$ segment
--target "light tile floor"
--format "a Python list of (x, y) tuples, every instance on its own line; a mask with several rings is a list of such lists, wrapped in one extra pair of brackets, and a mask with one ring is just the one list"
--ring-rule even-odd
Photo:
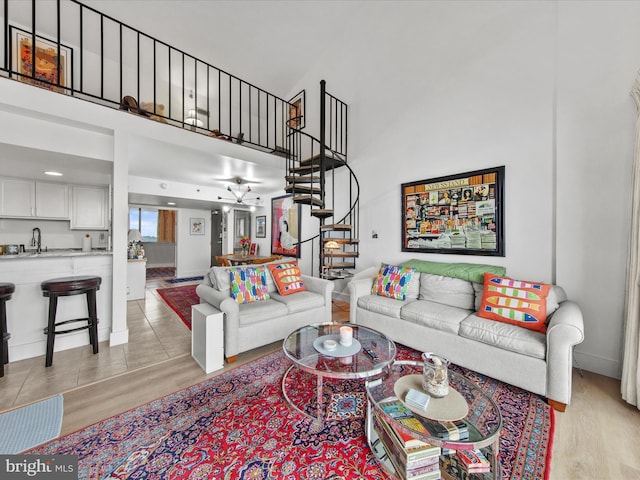
[[(155, 289), (173, 285), (167, 283), (162, 279), (149, 279), (147, 283), (145, 299), (127, 302), (127, 322), (129, 330), (129, 343), (110, 347), (108, 342), (100, 342), (98, 355), (93, 355), (89, 345), (77, 348), (55, 352), (52, 367), (44, 368), (44, 355), (10, 363), (5, 366), (5, 376), (0, 379), (0, 411), (20, 405), (26, 404), (53, 395), (173, 358), (191, 354), (191, 333), (171, 308), (167, 306), (157, 293)], [(186, 285), (197, 282), (182, 282), (178, 285)]]
[[(156, 289), (176, 285), (166, 283), (165, 279), (147, 279), (145, 300), (129, 301), (127, 307), (127, 322), (129, 330), (129, 340), (127, 344), (110, 347), (107, 341), (99, 344), (99, 354), (93, 356), (90, 345), (77, 348), (55, 352), (52, 367), (44, 368), (44, 356), (13, 362), (5, 366), (5, 376), (0, 379), (0, 411), (26, 404), (83, 386), (89, 385), (125, 373), (182, 356), (191, 355), (191, 333), (172, 309), (168, 307), (157, 293)], [(333, 321), (349, 321), (349, 303), (333, 301)], [(179, 283), (179, 285), (197, 284), (199, 281)]]

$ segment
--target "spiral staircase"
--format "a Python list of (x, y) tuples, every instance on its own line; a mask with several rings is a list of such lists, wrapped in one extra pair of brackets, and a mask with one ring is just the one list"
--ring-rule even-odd
[(287, 123), (288, 128), (286, 157), (287, 162), (285, 191), (292, 195), (294, 203), (308, 207), (308, 214), (319, 220), (318, 233), (299, 242), (299, 248), (310, 243), (312, 258), (312, 272), (317, 267), (318, 276), (332, 280), (351, 276), (359, 254), (359, 184), (356, 176), (347, 161), (347, 105), (326, 91), (326, 83), (323, 79), (320, 83), (320, 138), (313, 137), (300, 128), (300, 117), (291, 117)]

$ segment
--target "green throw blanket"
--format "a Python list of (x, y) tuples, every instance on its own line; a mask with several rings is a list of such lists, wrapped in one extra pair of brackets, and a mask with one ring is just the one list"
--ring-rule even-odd
[(503, 276), (506, 274), (506, 268), (499, 266), (464, 263), (445, 263), (428, 261), (424, 260), (413, 259), (401, 264), (401, 266), (415, 268), (418, 272), (457, 278), (482, 284), (484, 281), (484, 272), (489, 272), (496, 275)]

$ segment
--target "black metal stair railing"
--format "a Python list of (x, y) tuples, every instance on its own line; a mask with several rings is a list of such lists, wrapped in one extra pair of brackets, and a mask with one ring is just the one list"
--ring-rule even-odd
[[(289, 125), (286, 186), (285, 190), (293, 195), (293, 202), (308, 205), (310, 215), (319, 219), (319, 232), (299, 242), (301, 246), (307, 244), (311, 245), (311, 259), (318, 258), (318, 274), (326, 278), (336, 278), (336, 270), (343, 272), (347, 269), (355, 268), (355, 261), (359, 254), (359, 183), (355, 174), (347, 162), (347, 105), (326, 91), (326, 84), (324, 79), (321, 83), (320, 119), (320, 139), (316, 138), (296, 127)], [(333, 242), (334, 249), (326, 249), (329, 242)], [(312, 260), (311, 271), (315, 270)]]
[[(116, 108), (120, 107), (176, 126), (188, 128), (197, 132), (240, 143), (265, 151), (282, 154), (286, 142), (289, 102), (162, 41), (144, 33), (75, 0), (37, 1), (17, 1), (2, 0), (2, 17), (0, 27), (3, 56), (0, 74), (69, 95)], [(34, 69), (31, 47), (36, 44)]]

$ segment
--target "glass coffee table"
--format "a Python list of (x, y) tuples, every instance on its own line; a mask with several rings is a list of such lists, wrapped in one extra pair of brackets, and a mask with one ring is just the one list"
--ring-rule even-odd
[[(358, 390), (362, 390), (362, 380), (379, 375), (392, 363), (396, 355), (396, 347), (393, 341), (373, 329), (353, 324), (331, 323), (322, 323), (303, 327), (291, 333), (283, 342), (283, 353), (293, 362), (284, 375), (282, 382), (283, 395), (289, 404), (299, 412), (317, 421), (322, 421), (327, 417), (326, 406), (332, 397), (348, 399), (350, 394)], [(324, 348), (324, 340), (331, 339), (339, 341), (340, 328), (346, 326), (351, 327), (353, 332), (353, 344), (348, 348), (338, 344), (335, 350), (329, 351)], [(331, 389), (325, 388), (325, 379), (342, 383)], [(361, 391), (361, 402), (363, 409), (366, 402), (366, 395)], [(332, 412), (339, 417), (339, 413)]]
[[(390, 438), (383, 428), (380, 435), (380, 418), (400, 434), (423, 442), (441, 448), (439, 463), (442, 478), (449, 479), (472, 478), (483, 479), (501, 479), (501, 470), (498, 458), (499, 448), (499, 437), (502, 426), (502, 417), (496, 403), (486, 394), (463, 376), (449, 369), (450, 392), (448, 396), (438, 400), (434, 405), (439, 407), (430, 410), (433, 397), (430, 401), (427, 412), (419, 413), (404, 403), (404, 396), (408, 388), (421, 389), (422, 362), (406, 360), (397, 360), (379, 376), (366, 382), (368, 400), (365, 430), (371, 449), (385, 467), (391, 473), (395, 473), (396, 467), (391, 460), (388, 445)], [(480, 449), (489, 462), (491, 471), (467, 477), (455, 451), (467, 451)], [(417, 418), (419, 422), (396, 420), (402, 417), (403, 406), (409, 410), (408, 415)], [(437, 411), (438, 420), (426, 416), (431, 411)], [(400, 403), (400, 413), (392, 407)], [(381, 441), (385, 448), (381, 448)]]

